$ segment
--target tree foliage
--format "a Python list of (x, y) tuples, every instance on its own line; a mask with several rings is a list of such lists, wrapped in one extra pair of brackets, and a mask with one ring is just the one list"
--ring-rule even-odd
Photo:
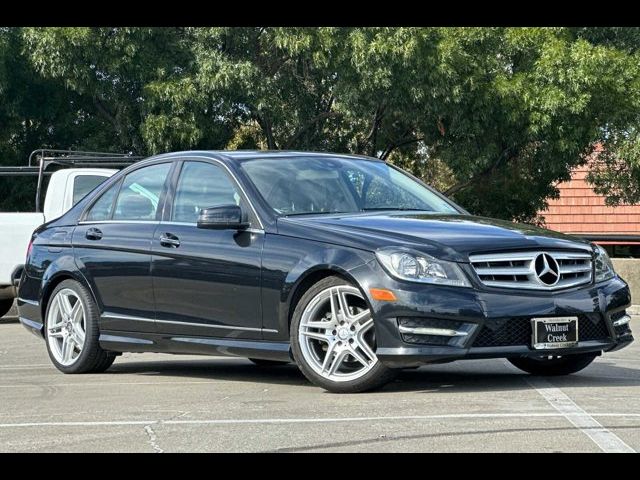
[[(44, 146), (102, 149), (147, 154), (183, 149), (264, 148), (350, 152), (381, 157), (406, 168), (446, 192), (476, 214), (530, 221), (556, 192), (554, 183), (568, 179), (571, 168), (582, 164), (591, 153), (599, 159), (591, 181), (614, 202), (640, 201), (638, 113), (640, 104), (640, 28), (334, 28), (218, 27), (214, 28), (33, 28), (0, 30), (0, 149), (4, 160), (23, 162), (28, 149)], [(4, 207), (20, 197), (10, 199), (0, 197)]]

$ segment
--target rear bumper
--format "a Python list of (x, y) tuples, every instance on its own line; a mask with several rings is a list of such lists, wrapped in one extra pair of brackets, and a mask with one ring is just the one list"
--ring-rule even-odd
[[(629, 326), (614, 327), (613, 322), (631, 303), (629, 288), (623, 280), (617, 277), (605, 282), (557, 292), (512, 291), (491, 289), (432, 286), (396, 281), (390, 278), (373, 263), (361, 267), (355, 274), (366, 292), (371, 288), (384, 288), (394, 291), (397, 302), (378, 302), (369, 298), (376, 324), (377, 357), (386, 365), (397, 368), (464, 359), (530, 357), (547, 354), (560, 355), (607, 352), (623, 348), (634, 340)], [(584, 327), (578, 344), (570, 348), (541, 350), (532, 348), (530, 318), (535, 317), (556, 317), (577, 316)], [(408, 334), (405, 325), (425, 334), (421, 335)]]

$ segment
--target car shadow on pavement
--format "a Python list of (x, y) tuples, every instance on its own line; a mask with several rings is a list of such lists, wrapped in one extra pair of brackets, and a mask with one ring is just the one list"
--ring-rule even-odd
[[(505, 365), (500, 359), (472, 365), (473, 361), (426, 366), (413, 370), (403, 370), (395, 380), (381, 389), (380, 392), (444, 393), (523, 390), (531, 388), (525, 380), (530, 376)], [(202, 360), (170, 360), (115, 363), (105, 374), (116, 375), (120, 374), (231, 381), (286, 385), (298, 385), (302, 387), (318, 388), (309, 383), (294, 364), (279, 366), (257, 366), (244, 359), (217, 358)], [(623, 367), (602, 361), (594, 364), (583, 371), (573, 375), (560, 377), (550, 377), (556, 387), (584, 387), (588, 388), (617, 386), (617, 387), (640, 386), (640, 369)]]
[[(454, 370), (435, 369), (431, 367), (423, 367), (417, 370), (403, 371), (395, 381), (385, 387), (384, 391), (404, 392), (453, 393), (500, 391), (522, 390), (532, 388), (525, 380), (533, 377), (523, 372), (510, 371), (505, 368), (503, 372), (489, 371), (483, 371), (476, 368), (465, 370), (463, 366)], [(640, 370), (616, 366), (607, 366), (606, 372), (599, 373), (594, 367), (572, 375), (557, 377), (544, 377), (551, 381), (555, 387), (584, 387), (591, 388), (615, 386), (619, 387), (640, 386)]]
[(309, 384), (294, 364), (279, 366), (258, 366), (245, 359), (221, 358), (202, 360), (169, 360), (136, 362), (130, 361), (123, 363), (116, 361), (106, 374), (121, 374), (183, 378), (249, 382), (271, 384), (294, 385), (302, 385)]

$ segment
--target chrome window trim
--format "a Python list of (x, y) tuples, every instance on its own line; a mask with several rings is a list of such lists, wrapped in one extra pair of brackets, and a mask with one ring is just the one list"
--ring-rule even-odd
[(158, 224), (161, 222), (157, 220), (103, 220), (99, 221), (82, 221), (78, 222), (78, 225), (95, 224)]
[(215, 325), (203, 323), (186, 322), (165, 320), (158, 320), (141, 317), (118, 314), (106, 312), (102, 314), (102, 318), (113, 319), (159, 323), (203, 327), (230, 330), (235, 330), (250, 331), (272, 333), (278, 333), (278, 330), (259, 328), (237, 326)]
[[(199, 159), (222, 166), (231, 177), (242, 193), (259, 224), (260, 229), (264, 231), (264, 224), (255, 207), (250, 197), (247, 193), (244, 187), (232, 170), (222, 161), (216, 158), (202, 155), (190, 155), (187, 153), (183, 156), (178, 156), (170, 158), (161, 158), (157, 159), (157, 163), (151, 162), (149, 164), (137, 165), (137, 168), (127, 170), (126, 175), (116, 181), (112, 184), (104, 185), (104, 189), (87, 205), (80, 216), (81, 220), (77, 224), (104, 223), (111, 223), (111, 220), (99, 221), (86, 221), (85, 218), (88, 212), (93, 206), (111, 187), (115, 186), (115, 183), (123, 181), (123, 178), (139, 169), (162, 163), (171, 163), (172, 165), (179, 161), (188, 161), (191, 159)], [(129, 222), (138, 223), (138, 221), (132, 220)], [(148, 221), (139, 221), (145, 223)], [(115, 195), (117, 200), (118, 194)], [(152, 158), (146, 160), (151, 160)], [(125, 222), (123, 221), (117, 223)]]
[[(170, 165), (169, 171), (165, 180), (165, 185), (170, 176), (171, 171), (176, 163), (171, 159), (160, 158), (155, 160), (150, 157), (135, 163), (109, 177), (104, 183), (96, 187), (99, 191), (98, 195), (92, 198), (79, 216), (78, 224), (84, 223), (95, 223), (101, 221), (89, 221), (85, 220), (91, 210), (100, 199), (112, 188), (117, 188), (116, 194), (113, 200), (112, 208), (115, 208), (124, 181), (129, 174), (137, 171), (143, 168), (159, 165), (166, 163)], [(127, 172), (112, 182), (111, 182), (120, 172)], [(164, 185), (161, 194), (164, 193)], [(141, 164), (146, 161), (149, 163)], [(110, 215), (113, 216), (113, 210)]]

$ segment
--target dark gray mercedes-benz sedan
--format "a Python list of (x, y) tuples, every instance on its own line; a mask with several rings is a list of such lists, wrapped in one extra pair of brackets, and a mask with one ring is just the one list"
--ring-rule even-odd
[(260, 366), (294, 362), (310, 381), (334, 392), (359, 392), (388, 383), (398, 369), (469, 358), (504, 358), (528, 373), (560, 376), (582, 370), (603, 352), (619, 349), (633, 341), (626, 309), (631, 303), (628, 285), (616, 275), (604, 249), (587, 242), (537, 227), (473, 216), (410, 175), (380, 160), (356, 156), (301, 152), (190, 151), (160, 155), (136, 163), (99, 186), (63, 216), (35, 230), (20, 283), (18, 305), (22, 324), (44, 338), (53, 364), (64, 373), (104, 372), (121, 352), (165, 352), (181, 354), (221, 354), (247, 357)]

